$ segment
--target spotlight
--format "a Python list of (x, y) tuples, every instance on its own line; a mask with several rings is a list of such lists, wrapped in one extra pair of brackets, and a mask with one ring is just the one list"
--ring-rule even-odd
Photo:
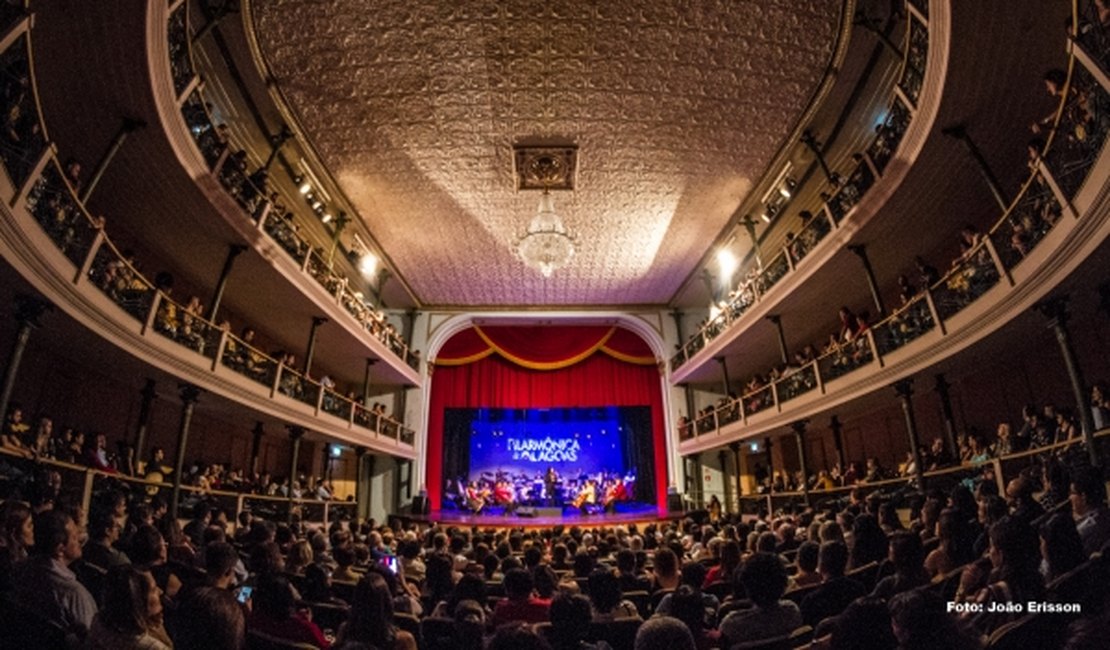
[(365, 276), (372, 277), (376, 271), (379, 260), (373, 253), (366, 253), (359, 259), (359, 269)]
[(340, 446), (336, 445), (331, 445), (330, 450), (330, 454), (333, 458), (337, 458), (341, 456), (342, 450)]
[(332, 215), (329, 213), (324, 213), (321, 217), (321, 221), (325, 224), (329, 223), (332, 219)]
[(308, 194), (311, 190), (311, 184), (302, 176), (298, 176), (294, 178), (294, 182), (298, 185), (298, 189), (301, 194), (304, 195)]
[(728, 248), (722, 248), (717, 253), (717, 261), (722, 279), (726, 281), (732, 276), (737, 266), (737, 260), (733, 253)]
[(323, 203), (318, 200), (312, 202), (311, 207), (314, 210), (321, 210), (323, 207)]
[(766, 223), (770, 223), (771, 221), (771, 215), (768, 214), (768, 212), (763, 212), (760, 216), (761, 219)]

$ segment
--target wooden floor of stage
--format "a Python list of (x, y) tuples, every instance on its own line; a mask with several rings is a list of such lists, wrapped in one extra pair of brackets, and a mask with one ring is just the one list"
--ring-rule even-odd
[(584, 515), (574, 511), (567, 511), (561, 515), (528, 517), (498, 513), (494, 514), (476, 514), (459, 511), (434, 511), (426, 515), (409, 515), (399, 516), (403, 520), (421, 523), (429, 523), (434, 522), (441, 525), (475, 526), (500, 528), (505, 527), (521, 528), (550, 527), (555, 525), (589, 527), (598, 527), (635, 524), (640, 525), (682, 519), (682, 514), (662, 515), (656, 507), (651, 506), (647, 508), (624, 512), (591, 514)]

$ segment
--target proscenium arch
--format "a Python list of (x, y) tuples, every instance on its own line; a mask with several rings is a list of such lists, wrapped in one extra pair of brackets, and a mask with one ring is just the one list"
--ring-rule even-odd
[(435, 374), (430, 370), (439, 351), (451, 337), (464, 330), (491, 321), (499, 325), (535, 325), (539, 324), (596, 326), (606, 324), (620, 326), (636, 334), (649, 346), (662, 369), (660, 373), (660, 388), (664, 413), (664, 435), (667, 447), (667, 467), (663, 468), (668, 486), (675, 486), (677, 462), (677, 445), (672, 433), (675, 429), (670, 396), (669, 371), (666, 353), (667, 348), (661, 333), (643, 319), (632, 314), (613, 312), (530, 312), (522, 314), (508, 314), (500, 312), (459, 314), (444, 321), (431, 333), (427, 342), (427, 354), (429, 373), (424, 377), (421, 401), (421, 416), (425, 425), (417, 437), (417, 458), (415, 470), (418, 485), (426, 485), (426, 454), (438, 452), (427, 448), (431, 382)]

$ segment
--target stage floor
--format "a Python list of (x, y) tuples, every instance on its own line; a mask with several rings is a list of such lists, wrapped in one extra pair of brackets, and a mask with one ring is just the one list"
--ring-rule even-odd
[(509, 515), (498, 512), (490, 514), (484, 513), (476, 514), (454, 510), (434, 511), (427, 515), (408, 515), (405, 519), (417, 522), (435, 522), (440, 524), (465, 526), (530, 528), (535, 527), (549, 527), (554, 525), (592, 527), (653, 523), (664, 520), (680, 519), (682, 515), (662, 515), (655, 504), (635, 504), (621, 507), (619, 512), (582, 515), (579, 511), (568, 508), (560, 515), (527, 517), (516, 515)]

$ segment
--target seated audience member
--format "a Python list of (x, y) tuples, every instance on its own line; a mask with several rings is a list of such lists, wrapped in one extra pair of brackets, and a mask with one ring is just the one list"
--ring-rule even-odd
[(341, 599), (334, 597), (331, 590), (332, 586), (332, 577), (323, 566), (312, 564), (305, 569), (301, 596), (310, 603), (316, 603), (347, 606), (346, 602)]
[(205, 578), (205, 585), (223, 590), (229, 590), (236, 585), (236, 568), (240, 559), (234, 547), (225, 542), (210, 542), (205, 548), (204, 558)]
[(303, 575), (306, 567), (313, 564), (314, 557), (310, 542), (304, 539), (300, 539), (293, 544), (287, 556), (286, 563), (286, 572), (292, 575)]
[(483, 650), (485, 629), (488, 618), (486, 609), (478, 601), (470, 600), (461, 600), (454, 609), (453, 624), (454, 636), (452, 640), (453, 646), (461, 650)]
[(545, 639), (537, 634), (532, 626), (517, 622), (512, 624), (504, 625), (498, 628), (486, 646), (486, 650), (517, 650), (524, 648), (535, 650), (551, 650), (551, 647)]
[(680, 582), (678, 558), (670, 548), (661, 548), (655, 552), (653, 560), (653, 591), (668, 591), (677, 588)]
[(585, 596), (560, 593), (552, 600), (550, 611), (551, 634), (549, 640), (554, 650), (599, 650), (598, 645), (587, 643), (586, 638), (593, 615), (589, 600)]
[(804, 623), (815, 627), (825, 618), (839, 614), (851, 602), (865, 594), (865, 587), (857, 581), (844, 575), (848, 554), (847, 548), (843, 542), (826, 542), (820, 547), (818, 569), (822, 577), (822, 584), (803, 599), (801, 605), (801, 612)]
[(1085, 551), (1074, 520), (1064, 513), (1056, 513), (1040, 526), (1039, 532), (1041, 541), (1040, 546), (1042, 556), (1040, 570), (1046, 584), (1070, 571), (1086, 561), (1088, 555)]
[(150, 573), (167, 597), (174, 598), (182, 586), (180, 579), (173, 573), (168, 563), (168, 548), (160, 532), (152, 526), (143, 526), (138, 529), (132, 537), (128, 553), (133, 565), (139, 570)]
[(1078, 533), (1083, 542), (1085, 552), (1088, 556), (1100, 549), (1110, 540), (1110, 511), (1106, 504), (1106, 491), (1105, 484), (1097, 469), (1089, 469), (1076, 473), (1071, 482), (1070, 499)]
[(796, 604), (781, 599), (787, 584), (787, 573), (780, 559), (775, 555), (768, 553), (756, 553), (746, 560), (739, 570), (741, 583), (755, 607), (748, 610), (733, 611), (720, 624), (721, 637), (730, 645), (788, 635), (802, 624), (802, 617)]
[[(707, 567), (699, 562), (688, 562), (683, 565), (680, 576), (680, 586), (685, 585), (690, 586), (700, 597), (707, 615), (711, 618), (715, 619), (720, 602), (717, 596), (703, 591), (701, 585), (706, 582)], [(655, 609), (655, 613), (672, 616), (671, 607), (672, 594), (666, 594), (660, 601)]]
[(908, 531), (897, 531), (890, 539), (889, 560), (893, 566), (895, 573), (880, 580), (870, 596), (888, 599), (897, 594), (929, 583), (930, 579), (923, 566), (925, 558), (924, 548), (920, 536)]
[(835, 620), (828, 646), (829, 650), (886, 650), (897, 647), (898, 643), (893, 632), (886, 599), (869, 596), (858, 599), (848, 606)]
[(618, 578), (608, 569), (598, 568), (588, 577), (588, 593), (593, 613), (592, 617), (594, 622), (606, 622), (619, 619), (640, 619), (637, 608), (634, 604), (621, 598), (621, 592)]
[(209, 585), (192, 591), (187, 595), (177, 609), (174, 620), (178, 623), (173, 626), (173, 650), (242, 650), (246, 647), (245, 638), (246, 623), (243, 609), (230, 592)]
[(1021, 603), (1040, 600), (1044, 592), (1043, 580), (1039, 570), (1040, 561), (1039, 540), (1036, 532), (1029, 523), (1011, 516), (992, 526), (989, 533), (990, 538), (989, 557), (993, 569), (987, 581), (987, 585), (969, 600), (985, 605), (984, 611), (974, 616), (974, 624), (982, 633), (989, 633), (1001, 625), (1021, 615), (1013, 612), (990, 611), (990, 603)]
[(424, 561), (420, 556), (422, 548), (419, 542), (414, 540), (402, 542), (400, 549), (401, 560), (404, 570), (406, 576), (418, 582), (422, 582), (425, 578), (426, 574), (426, 567)]
[(698, 650), (690, 630), (679, 619), (668, 616), (655, 616), (642, 624), (637, 632), (634, 644), (634, 650)]
[(707, 650), (718, 647), (720, 640), (720, 633), (716, 630), (707, 629), (707, 613), (702, 600), (702, 594), (695, 588), (687, 584), (682, 584), (670, 596), (670, 615), (682, 621), (694, 637), (696, 647), (700, 650)]
[(631, 549), (621, 549), (616, 556), (616, 563), (618, 574), (618, 579), (622, 592), (639, 591), (650, 591), (651, 587), (651, 581), (646, 577), (637, 573), (636, 568), (636, 555)]
[(795, 589), (800, 589), (819, 584), (822, 580), (821, 574), (817, 571), (820, 546), (816, 541), (806, 541), (799, 546), (796, 558), (797, 571), (792, 578)]
[(171, 650), (173, 644), (163, 626), (161, 592), (150, 575), (139, 571), (128, 565), (120, 565), (109, 571), (105, 580), (104, 606), (96, 615), (86, 642), (86, 650)]
[(1044, 508), (1033, 498), (1036, 487), (1035, 483), (1026, 476), (1022, 475), (1010, 481), (1006, 488), (1006, 496), (1010, 509), (1010, 517), (1029, 523), (1044, 514)]
[(361, 643), (384, 650), (417, 650), (416, 641), (412, 634), (397, 627), (394, 622), (393, 597), (384, 578), (376, 573), (369, 573), (357, 584), (348, 621), (342, 625), (336, 639), (336, 645), (340, 647), (348, 643)]
[(738, 567), (739, 567), (741, 559), (741, 552), (739, 543), (734, 540), (727, 540), (720, 548), (720, 560), (717, 565), (709, 568), (703, 587), (707, 587), (711, 584), (717, 582), (729, 581)]
[(949, 650), (976, 650), (981, 647), (977, 639), (960, 625), (958, 621), (947, 614), (945, 601), (925, 590), (912, 590), (898, 595), (889, 602), (891, 625), (894, 635), (897, 639), (899, 650), (935, 650), (940, 647)]
[(200, 500), (193, 506), (192, 513), (192, 518), (184, 527), (183, 532), (188, 538), (194, 548), (200, 548), (203, 544), (203, 535), (205, 530), (211, 522), (212, 512), (211, 506), (205, 500)]
[(504, 579), (504, 588), (507, 596), (496, 605), (491, 623), (495, 627), (512, 622), (522, 622), (532, 624), (547, 621), (550, 602), (533, 596), (533, 582), (530, 572), (521, 568), (508, 570)]
[(458, 605), (463, 601), (473, 601), (482, 605), (484, 618), (489, 619), (489, 610), (485, 607), (486, 599), (486, 582), (482, 577), (471, 574), (466, 574), (457, 583), (449, 598), (436, 604), (432, 617), (441, 618), (453, 618)]
[(259, 633), (288, 641), (310, 645), (325, 650), (330, 647), (320, 628), (310, 621), (302, 612), (297, 610), (295, 599), (287, 579), (280, 574), (265, 574), (258, 577), (251, 599), (253, 607), (248, 620), (248, 628)]
[(848, 568), (852, 570), (857, 569), (873, 562), (882, 562), (888, 555), (888, 541), (886, 535), (879, 525), (876, 517), (868, 513), (864, 513), (854, 519), (852, 527), (852, 541), (850, 545), (850, 551)]
[(101, 510), (94, 510), (89, 519), (89, 539), (83, 547), (82, 557), (86, 562), (106, 570), (117, 566), (130, 564), (129, 558), (114, 546), (120, 537), (121, 527), (112, 512)]
[(334, 549), (333, 555), (337, 565), (336, 569), (332, 572), (331, 579), (342, 582), (356, 582), (362, 577), (357, 573), (352, 568), (356, 561), (355, 550), (351, 547), (339, 547)]
[(11, 579), (16, 566), (27, 558), (29, 549), (34, 545), (34, 527), (31, 508), (24, 502), (9, 500), (0, 505), (0, 593), (7, 592), (11, 587)]
[[(942, 511), (936, 526), (936, 536), (939, 540), (937, 546), (925, 559), (924, 568), (930, 579), (939, 575), (943, 575), (973, 560), (973, 551), (974, 541), (971, 537), (971, 531), (961, 512), (950, 508)], [(887, 594), (888, 598), (894, 594)]]
[(34, 520), (34, 554), (17, 569), (12, 599), (16, 602), (66, 631), (84, 635), (90, 627), (97, 612), (97, 605), (89, 591), (80, 583), (68, 566), (81, 557), (80, 532), (72, 517), (58, 509), (41, 512)]

